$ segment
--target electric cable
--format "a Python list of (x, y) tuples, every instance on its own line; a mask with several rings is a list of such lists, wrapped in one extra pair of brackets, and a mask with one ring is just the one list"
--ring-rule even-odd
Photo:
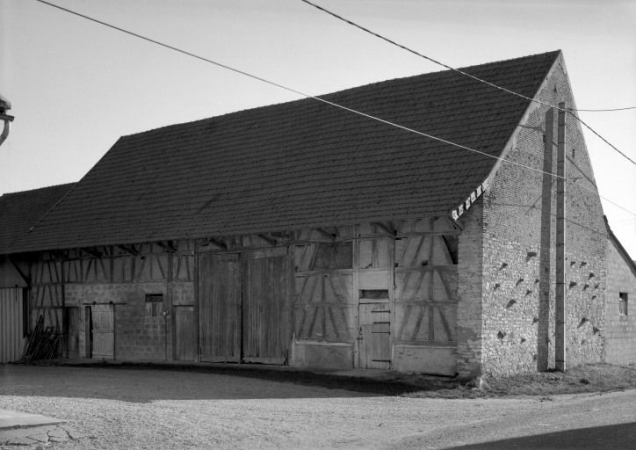
[[(538, 99), (529, 97), (485, 80), (470, 74), (460, 69), (453, 67), (401, 44), (352, 21), (308, 0), (299, 0), (305, 3), (332, 16), (333, 17), (376, 37), (397, 47), (457, 73), (494, 88), (530, 101), (559, 110), (562, 110), (559, 106), (548, 103)], [(636, 162), (626, 155), (598, 133), (580, 118), (572, 113), (572, 111), (606, 112), (615, 111), (619, 111), (636, 109), (636, 106), (612, 109), (600, 109), (596, 110), (590, 109), (575, 109), (567, 108), (563, 110), (571, 114), (587, 128), (613, 149), (629, 161), (636, 166)]]
[(378, 122), (437, 141), (446, 144), (510, 164), (525, 168), (532, 171), (543, 173), (560, 178), (556, 175), (547, 173), (542, 170), (528, 166), (493, 155), (420, 131), (350, 108), (314, 95), (308, 94), (298, 90), (233, 67), (156, 40), (108, 23), (83, 14), (49, 2), (44, 0), (36, 0), (36, 1), (96, 23), (171, 50), (197, 59), (256, 80), (301, 96), (318, 101), (323, 103)]
[[(94, 18), (43, 0), (36, 0), (36, 1), (85, 19), (163, 47), (248, 77), (301, 96), (319, 101), (329, 105), (379, 122), (384, 124), (462, 149), (476, 153), (486, 157), (494, 159), (539, 173), (545, 174), (555, 178), (565, 178), (554, 174), (496, 156), (441, 138), (365, 113), (330, 101), (317, 96), (310, 95), (298, 90), (233, 67), (179, 48), (119, 27)], [(585, 189), (596, 194), (601, 198), (635, 216), (635, 213), (626, 209), (596, 192), (579, 185)]]

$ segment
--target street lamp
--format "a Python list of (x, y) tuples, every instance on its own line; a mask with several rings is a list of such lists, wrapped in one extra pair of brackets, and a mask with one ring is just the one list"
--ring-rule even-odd
[(4, 97), (0, 93), (0, 118), (4, 123), (3, 131), (0, 135), (0, 145), (5, 141), (9, 134), (10, 128), (10, 124), (14, 119), (14, 117), (6, 113), (7, 110), (11, 109), (11, 103)]

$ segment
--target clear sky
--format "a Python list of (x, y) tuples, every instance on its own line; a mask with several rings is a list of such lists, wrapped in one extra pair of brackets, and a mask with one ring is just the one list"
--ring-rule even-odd
[[(11, 113), (16, 117), (10, 136), (0, 148), (0, 194), (79, 180), (101, 158), (121, 135), (298, 98), (293, 94), (123, 34), (31, 0), (0, 0), (0, 92), (14, 104)], [(320, 4), (416, 50), (455, 67), (460, 67), (559, 49), (563, 50), (578, 108), (616, 108), (636, 105), (636, 1), (624, 0), (314, 0)], [(370, 36), (296, 0), (51, 0), (52, 2), (307, 93), (317, 95), (382, 80), (441, 70), (442, 68)], [(636, 168), (590, 132), (584, 131), (601, 195), (636, 214)], [(619, 149), (636, 161), (636, 110), (580, 113), (584, 120)], [(612, 228), (632, 256), (636, 259), (636, 217), (604, 200), (604, 209)]]

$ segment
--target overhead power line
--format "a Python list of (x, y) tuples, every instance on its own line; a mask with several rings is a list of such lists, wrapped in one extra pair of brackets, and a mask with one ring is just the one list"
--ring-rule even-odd
[[(528, 97), (524, 95), (500, 86), (470, 74), (457, 68), (453, 67), (433, 58), (423, 54), (406, 46), (373, 31), (336, 13), (308, 0), (299, 0), (346, 23), (376, 37), (413, 54), (443, 67), (461, 74), (472, 79), (508, 93), (531, 101), (536, 102), (559, 109), (558, 105), (552, 105), (543, 101)], [(574, 111), (597, 112), (611, 112), (636, 109), (636, 106), (629, 106), (629, 107), (609, 109), (569, 109)]]
[(613, 112), (629, 110), (635, 110), (636, 106), (632, 106), (628, 107), (619, 108), (607, 109), (576, 109), (576, 111), (585, 112)]
[[(171, 50), (194, 58), (273, 86), (304, 97), (309, 98), (369, 119), (446, 144), (468, 151), (476, 153), (489, 158), (499, 160), (503, 163), (510, 164), (539, 173), (545, 174), (555, 178), (564, 178), (551, 173), (493, 155), (438, 137), (362, 112), (330, 101), (317, 96), (310, 95), (296, 89), (285, 86), (281, 84), (213, 60), (139, 34), (116, 26), (83, 14), (49, 2), (44, 0), (35, 0), (41, 3), (104, 26)], [(608, 199), (602, 197), (607, 201), (636, 216), (636, 213), (630, 211), (620, 206)], [(589, 191), (595, 193), (600, 196), (596, 191)]]
[(287, 91), (304, 97), (309, 98), (354, 114), (409, 132), (446, 144), (510, 164), (556, 177), (556, 175), (528, 166), (493, 155), (420, 131), (350, 108), (314, 95), (308, 94), (298, 90), (233, 67), (156, 40), (125, 29), (86, 15), (52, 3), (44, 0), (35, 0), (41, 3), (104, 26), (121, 32), (174, 51), (214, 65)]
[[(460, 69), (453, 67), (401, 44), (344, 17), (327, 9), (308, 0), (299, 0), (329, 15), (382, 40), (388, 43), (452, 71), (456, 72), (475, 81), (482, 83), (494, 88), (535, 103), (561, 110), (558, 106), (538, 99), (529, 97), (470, 74)], [(636, 109), (635, 105), (630, 107), (611, 109), (564, 109), (564, 111), (570, 114), (613, 149), (636, 166), (636, 162), (626, 155), (572, 112), (573, 111), (604, 112)]]
[(566, 111), (570, 114), (583, 125), (595, 135), (630, 162), (636, 166), (636, 161), (635, 161), (629, 157), (606, 139), (601, 135), (593, 129), (585, 122), (579, 117), (570, 111)]

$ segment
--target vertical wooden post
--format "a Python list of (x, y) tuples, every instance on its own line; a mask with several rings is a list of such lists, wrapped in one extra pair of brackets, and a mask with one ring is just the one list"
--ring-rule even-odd
[[(168, 360), (168, 340), (171, 344), (170, 360), (177, 360), (176, 349), (176, 342), (175, 311), (173, 306), (174, 300), (173, 282), (174, 278), (173, 268), (175, 253), (179, 259), (179, 257), (176, 251), (168, 251), (166, 258), (167, 263), (166, 280), (166, 309), (164, 312), (164, 350), (165, 360)], [(170, 328), (170, 339), (168, 339), (168, 328)], [(175, 241), (178, 248), (179, 242)], [(170, 327), (168, 327), (168, 322), (170, 323)]]
[(565, 307), (566, 292), (565, 279), (566, 228), (565, 230), (566, 208), (566, 168), (565, 145), (566, 141), (565, 118), (565, 103), (560, 101), (558, 115), (557, 167), (557, 202), (556, 233), (556, 281), (555, 304), (555, 365), (557, 370), (566, 371), (566, 327), (565, 320), (566, 316)]
[(197, 250), (197, 242), (194, 238), (188, 245), (192, 245), (193, 267), (194, 299), (194, 312), (195, 332), (195, 344), (196, 350), (194, 362), (201, 362), (202, 345), (201, 344), (201, 316), (200, 312), (201, 304), (200, 297), (201, 293), (200, 282), (201, 274), (199, 273), (200, 269), (200, 256)]
[(359, 242), (360, 244), (359, 233), (360, 225), (354, 225), (353, 228), (352, 254), (353, 272), (353, 294), (352, 292), (353, 312), (352, 317), (354, 328), (353, 367), (358, 368), (362, 366), (360, 359), (360, 347), (362, 344), (362, 333), (360, 324), (359, 297)]

